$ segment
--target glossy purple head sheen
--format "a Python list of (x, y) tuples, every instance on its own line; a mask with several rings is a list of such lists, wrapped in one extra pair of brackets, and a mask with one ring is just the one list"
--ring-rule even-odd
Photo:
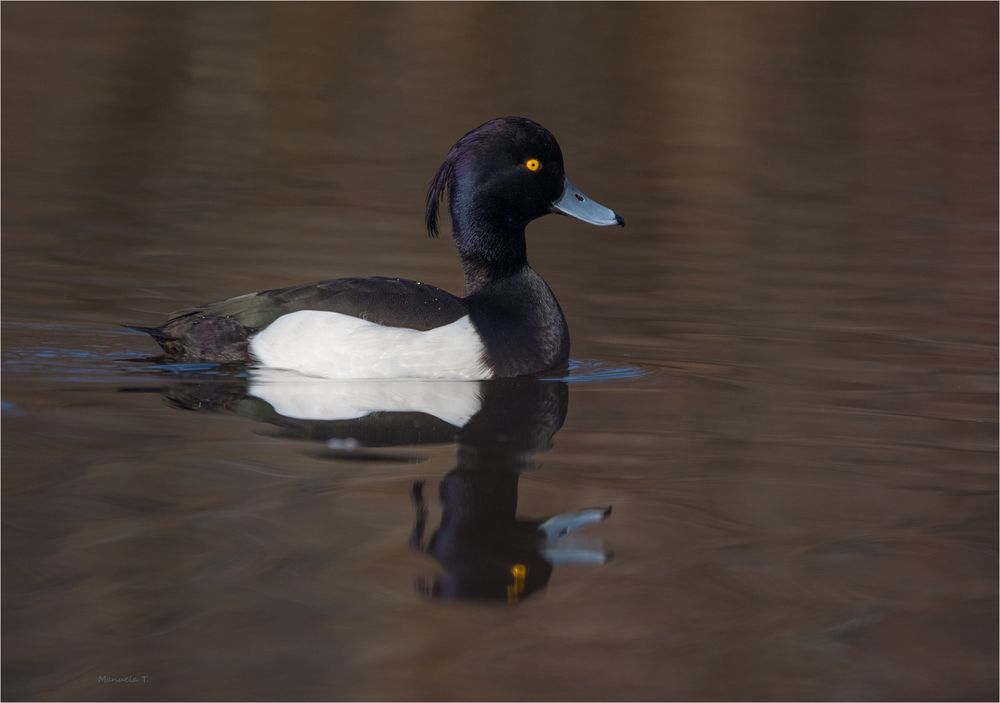
[[(427, 193), (425, 220), (428, 234), (433, 237), (438, 236), (438, 211), (446, 190), (449, 195), (449, 209), (456, 231), (456, 238), (486, 229), (497, 231), (521, 231), (532, 220), (552, 211), (552, 203), (560, 197), (564, 187), (564, 174), (561, 150), (553, 135), (538, 123), (524, 117), (504, 117), (490, 120), (465, 135), (449, 150)], [(538, 160), (540, 168), (532, 172), (525, 164), (532, 159)]]

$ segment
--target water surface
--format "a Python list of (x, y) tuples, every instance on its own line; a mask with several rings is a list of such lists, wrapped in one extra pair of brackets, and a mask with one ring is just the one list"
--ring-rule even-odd
[[(997, 695), (997, 6), (989, 4), (339, 4), (3, 5), (3, 697), (14, 699), (503, 699), (995, 699)], [(555, 291), (570, 323), (575, 363), (568, 375), (523, 382), (410, 388), (265, 379), (240, 369), (149, 362), (153, 344), (118, 323), (154, 323), (172, 310), (244, 292), (347, 275), (401, 275), (457, 291), (462, 278), (448, 241), (421, 234), (423, 192), (447, 148), (468, 129), (501, 113), (533, 116), (559, 137), (573, 181), (627, 218), (628, 228), (612, 232), (553, 217), (529, 227), (530, 260)], [(538, 529), (552, 516), (612, 507), (563, 538)]]

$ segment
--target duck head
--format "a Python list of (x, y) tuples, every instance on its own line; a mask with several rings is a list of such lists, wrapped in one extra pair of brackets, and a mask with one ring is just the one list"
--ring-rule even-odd
[(429, 189), (426, 204), (426, 225), (429, 236), (438, 236), (438, 207), (447, 191), (456, 245), (465, 266), (492, 268), (499, 275), (526, 264), (524, 229), (530, 221), (550, 213), (564, 214), (599, 226), (624, 226), (624, 219), (613, 211), (590, 199), (574, 186), (565, 173), (561, 150), (554, 136), (538, 123), (524, 117), (501, 117), (489, 121), (466, 134), (449, 150)]

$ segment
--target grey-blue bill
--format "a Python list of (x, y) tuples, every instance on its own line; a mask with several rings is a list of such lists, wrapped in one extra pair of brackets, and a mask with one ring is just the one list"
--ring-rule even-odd
[(568, 178), (564, 176), (564, 187), (562, 195), (552, 203), (552, 211), (573, 217), (588, 223), (600, 226), (610, 226), (615, 225), (624, 227), (625, 219), (610, 209), (591, 199), (580, 191)]

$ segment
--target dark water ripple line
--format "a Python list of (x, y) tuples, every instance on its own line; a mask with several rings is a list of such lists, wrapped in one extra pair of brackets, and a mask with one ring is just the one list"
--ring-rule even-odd
[[(97, 351), (46, 346), (33, 348), (18, 348), (5, 350), (3, 369), (5, 373), (46, 375), (70, 382), (91, 382), (97, 380), (106, 380), (108, 376), (123, 373), (156, 373), (211, 378), (219, 377), (246, 378), (250, 373), (247, 367), (207, 362), (161, 363), (140, 363), (151, 358), (146, 353), (109, 350)], [(648, 375), (653, 372), (633, 365), (615, 365), (596, 359), (571, 359), (565, 374), (541, 377), (545, 381), (560, 381), (573, 384), (607, 382), (635, 379)]]
[[(568, 371), (563, 375), (540, 377), (544, 381), (562, 381), (568, 383), (591, 383), (639, 378), (648, 375), (651, 371), (635, 366), (615, 366), (603, 361), (592, 359), (570, 359)], [(249, 376), (249, 371), (240, 371), (214, 363), (162, 363), (145, 366), (144, 369), (152, 369), (169, 373), (204, 373), (216, 375), (231, 375), (237, 377)]]

